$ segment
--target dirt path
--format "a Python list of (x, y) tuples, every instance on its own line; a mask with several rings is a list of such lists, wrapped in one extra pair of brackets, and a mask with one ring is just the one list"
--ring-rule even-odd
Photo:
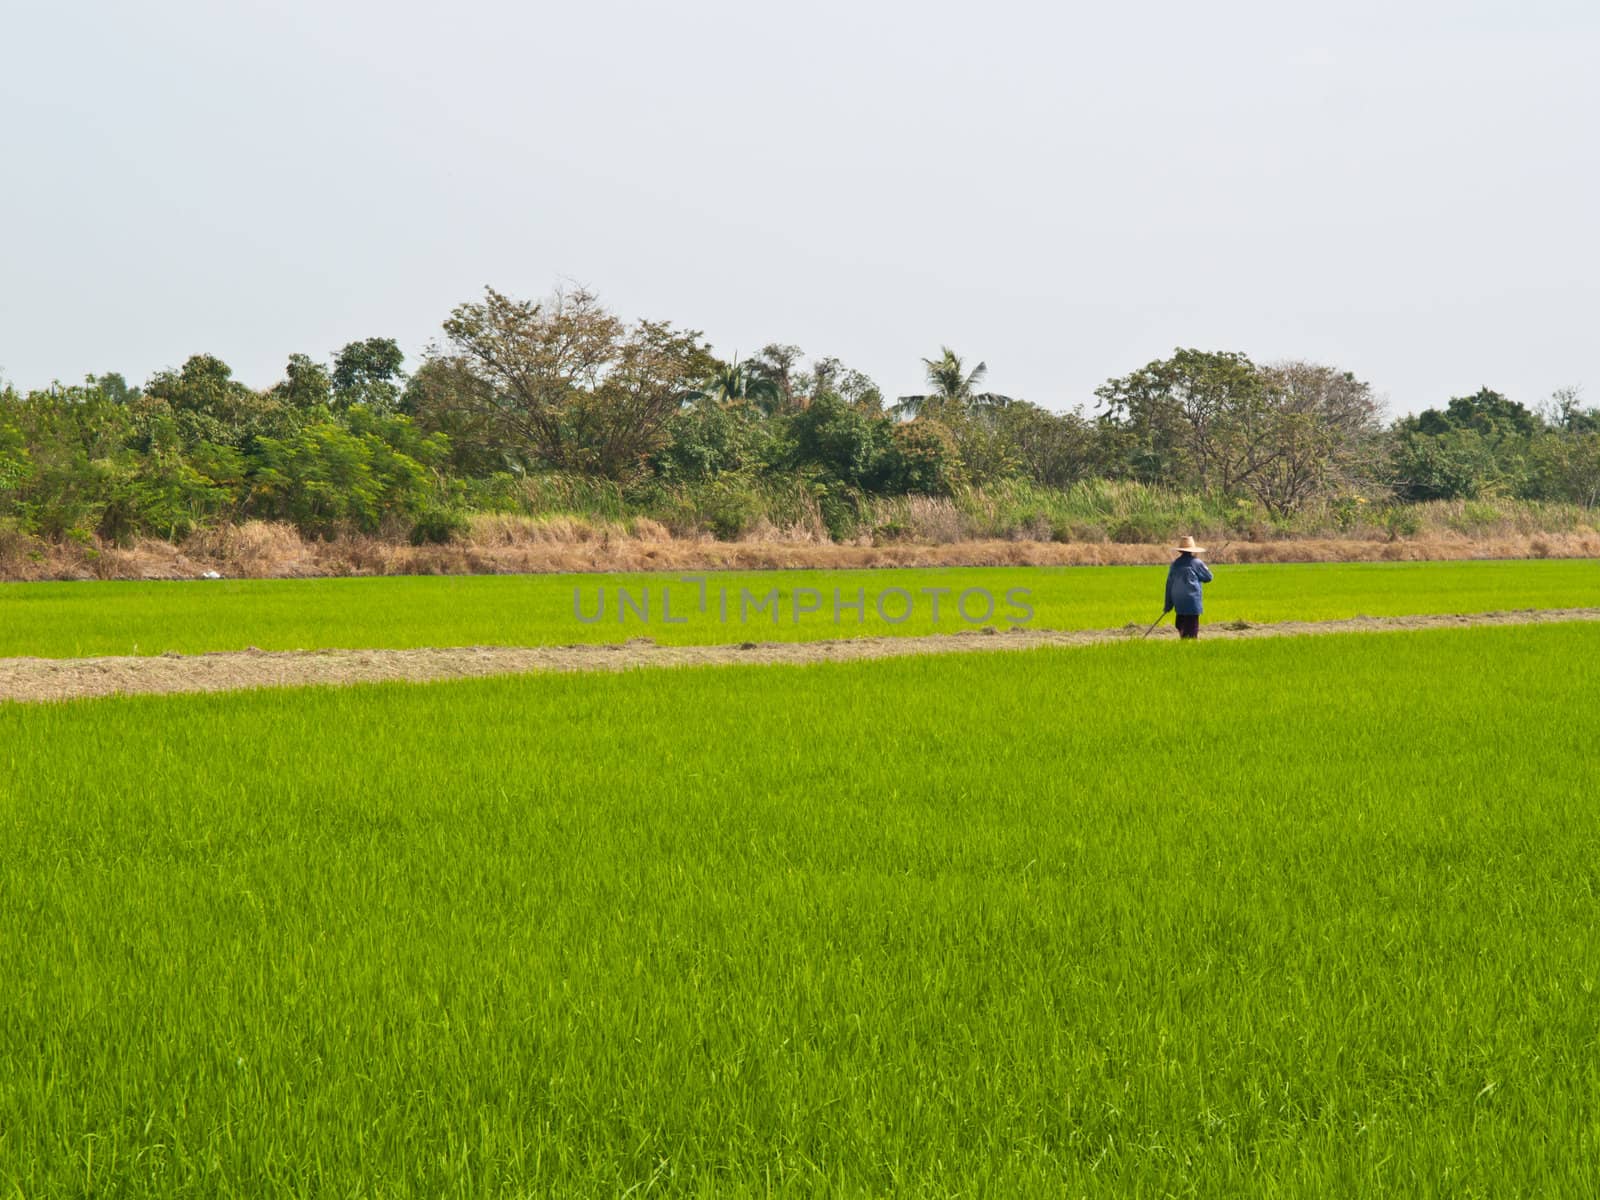
[[(476, 647), (403, 650), (249, 651), (151, 657), (113, 657), (68, 659), (0, 658), (0, 701), (36, 702), (116, 694), (210, 692), (263, 687), (348, 684), (397, 680), (422, 681), (548, 671), (583, 671), (726, 664), (789, 664), (890, 658), (911, 655), (1029, 649), (1044, 646), (1078, 646), (1139, 638), (1144, 629), (1131, 625), (1120, 629), (1083, 631), (1016, 630), (912, 637), (877, 637), (796, 643), (751, 643), (704, 646), (659, 646), (646, 639), (615, 645), (544, 647)], [(1600, 608), (1573, 608), (1460, 615), (1428, 615), (1252, 625), (1237, 622), (1205, 627), (1206, 640), (1432, 629), (1600, 620)], [(1151, 639), (1176, 640), (1175, 631), (1168, 624), (1154, 631)]]

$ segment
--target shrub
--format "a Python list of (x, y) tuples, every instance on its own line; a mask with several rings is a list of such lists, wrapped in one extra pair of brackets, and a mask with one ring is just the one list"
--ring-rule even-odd
[(947, 427), (935, 421), (917, 420), (892, 426), (889, 440), (876, 480), (881, 491), (893, 494), (909, 493), (936, 496), (948, 496), (956, 491), (963, 479), (962, 461), (954, 439)]
[(1452, 499), (1475, 498), (1494, 489), (1500, 484), (1501, 468), (1493, 447), (1476, 430), (1462, 429), (1432, 435), (1411, 430), (1403, 431), (1394, 443), (1392, 458), (1394, 476), (1399, 480), (1399, 497), (1408, 500)]
[(718, 479), (702, 492), (700, 507), (701, 520), (718, 540), (729, 541), (735, 540), (750, 529), (765, 513), (761, 498), (745, 479), (739, 478)]
[[(853, 408), (835, 396), (825, 393), (792, 419), (791, 428), (795, 441), (794, 458), (797, 466), (814, 468), (823, 479), (854, 489), (871, 489), (882, 482), (886, 450), (892, 438), (893, 423), (882, 417)], [(828, 520), (826, 503), (823, 518)]]
[(1390, 506), (1383, 510), (1381, 517), (1382, 526), (1392, 542), (1401, 538), (1414, 536), (1421, 530), (1421, 519), (1412, 508), (1401, 506)]
[(139, 532), (178, 541), (209, 519), (228, 513), (237, 502), (244, 475), (243, 457), (229, 447), (202, 444), (191, 454), (200, 464), (174, 450), (157, 450), (142, 458), (106, 465), (107, 501), (99, 516), (98, 531), (102, 537), (122, 544)]
[(468, 514), (460, 509), (430, 505), (419, 512), (409, 534), (409, 540), (412, 545), (444, 544), (465, 538), (471, 530), (472, 523)]
[(860, 530), (866, 508), (866, 500), (860, 491), (843, 484), (831, 483), (819, 486), (817, 498), (823, 522), (831, 538), (835, 541), (845, 541), (855, 536)]
[(340, 526), (348, 525), (371, 534), (391, 517), (415, 517), (428, 498), (431, 477), (424, 464), (394, 448), (377, 431), (357, 432), (330, 422), (306, 427), (286, 439), (261, 438), (259, 442), (253, 506), (260, 515), (286, 518), (309, 536), (329, 536)]
[(746, 402), (723, 404), (702, 402), (670, 419), (666, 425), (666, 442), (651, 456), (650, 464), (657, 477), (669, 482), (711, 480), (724, 474), (752, 471), (760, 465), (772, 439), (771, 431), (758, 410)]
[(1178, 522), (1166, 515), (1155, 513), (1139, 513), (1124, 518), (1113, 525), (1110, 530), (1111, 541), (1121, 544), (1147, 544), (1167, 541), (1177, 533)]
[(1334, 525), (1338, 530), (1346, 532), (1355, 528), (1366, 514), (1368, 502), (1363, 496), (1344, 496), (1334, 501), (1329, 508), (1329, 515)]

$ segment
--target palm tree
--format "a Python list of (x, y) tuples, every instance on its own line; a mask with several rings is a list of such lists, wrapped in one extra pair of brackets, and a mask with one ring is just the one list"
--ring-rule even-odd
[(720, 365), (707, 380), (689, 393), (687, 397), (690, 401), (703, 400), (726, 405), (741, 400), (751, 403), (769, 416), (781, 404), (782, 392), (779, 383), (768, 375), (735, 362)]
[(890, 411), (900, 416), (914, 418), (952, 409), (967, 412), (1004, 407), (1012, 402), (1009, 397), (977, 390), (987, 374), (987, 365), (981, 362), (968, 372), (962, 359), (947, 347), (942, 347), (940, 359), (923, 359), (930, 391), (926, 394), (900, 397)]

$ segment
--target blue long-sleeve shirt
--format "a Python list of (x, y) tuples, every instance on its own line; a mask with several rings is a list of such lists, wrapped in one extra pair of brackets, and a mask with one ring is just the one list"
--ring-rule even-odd
[(1203, 612), (1202, 597), (1202, 584), (1211, 582), (1213, 577), (1208, 567), (1192, 554), (1183, 553), (1171, 564), (1167, 578), (1165, 594), (1165, 608), (1184, 616), (1199, 615)]

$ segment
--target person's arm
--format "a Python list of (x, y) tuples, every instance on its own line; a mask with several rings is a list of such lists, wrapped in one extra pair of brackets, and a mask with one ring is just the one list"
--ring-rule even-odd
[(1201, 561), (1196, 558), (1195, 567), (1196, 565), (1197, 576), (1202, 583), (1210, 583), (1213, 579), (1213, 575), (1207, 566)]
[(1173, 570), (1170, 567), (1164, 591), (1164, 603), (1163, 616), (1172, 610), (1174, 606), (1172, 598), (1172, 587), (1174, 576)]

